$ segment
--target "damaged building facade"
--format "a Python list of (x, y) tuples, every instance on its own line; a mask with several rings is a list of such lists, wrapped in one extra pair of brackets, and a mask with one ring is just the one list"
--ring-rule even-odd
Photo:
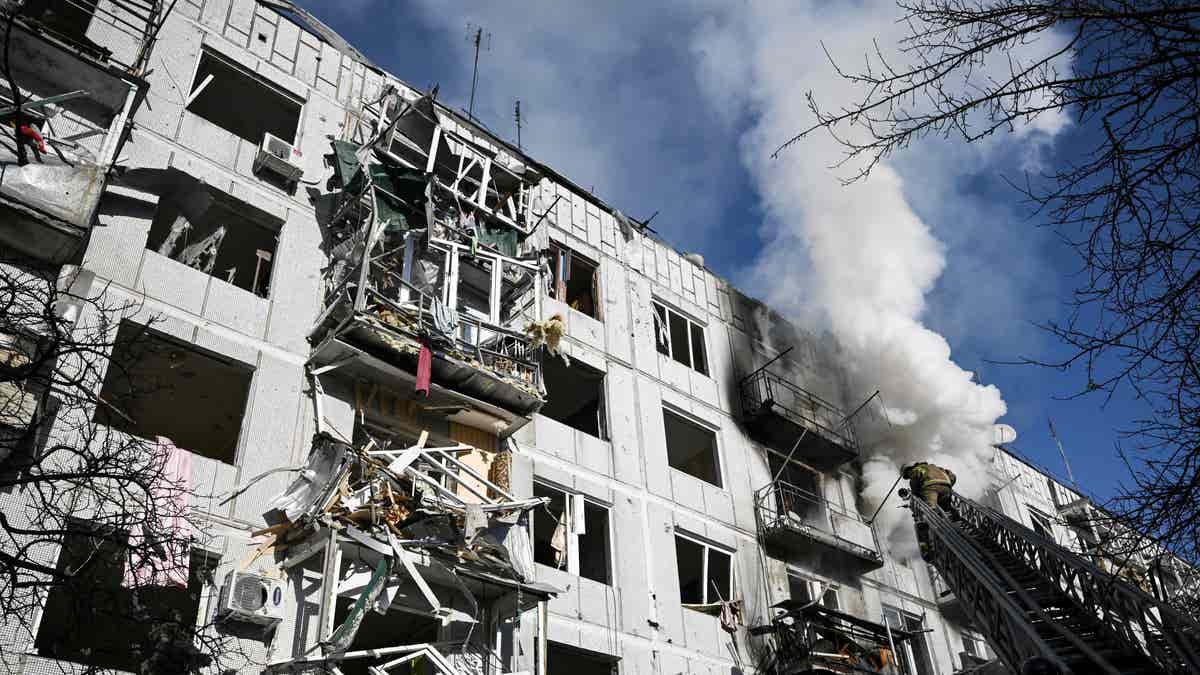
[[(282, 0), (177, 0), (170, 12), (154, 0), (39, 1), (14, 20), (11, 50), (35, 161), (0, 155), (0, 245), (43, 264), (60, 265), (73, 293), (109, 296), (128, 309), (112, 327), (117, 348), (149, 341), (126, 379), (154, 379), (168, 393), (138, 400), (120, 377), (99, 378), (95, 419), (114, 432), (167, 442), (182, 457), (195, 515), (209, 524), (190, 543), (187, 617), (239, 640), (246, 672), (625, 674), (800, 672), (807, 668), (930, 675), (962, 671), (988, 661), (989, 649), (924, 563), (888, 556), (860, 501), (854, 410), (830, 339), (783, 320), (609, 205), (417, 88), (385, 73), (305, 12)], [(1085, 551), (1088, 501), (998, 446), (990, 502), (1018, 521)], [(0, 652), (9, 672), (46, 673), (85, 668), (105, 649), (64, 648), (48, 601), (30, 623), (0, 631)], [(20, 491), (0, 495), (5, 511), (20, 512)], [(46, 564), (69, 564), (65, 544)]]

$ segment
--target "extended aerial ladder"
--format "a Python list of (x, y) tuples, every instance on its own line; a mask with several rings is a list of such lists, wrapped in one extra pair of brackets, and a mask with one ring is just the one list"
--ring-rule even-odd
[(916, 526), (927, 531), (927, 558), (957, 597), (975, 628), (984, 633), (1001, 660), (1019, 674), (1023, 664), (1039, 657), (1063, 674), (1165, 674), (1200, 673), (1200, 624), (1128, 582), (1106, 572), (1088, 560), (986, 506), (953, 493), (948, 512), (915, 497), (908, 500)]

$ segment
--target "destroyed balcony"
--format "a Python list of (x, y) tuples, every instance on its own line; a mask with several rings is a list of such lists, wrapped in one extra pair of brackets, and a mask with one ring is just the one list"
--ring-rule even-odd
[[(367, 361), (387, 367), (373, 378), (386, 377), (391, 389), (429, 392), (428, 409), (459, 410), (451, 420), (505, 436), (527, 422), (543, 403), (540, 363), (542, 340), (533, 340), (526, 332), (540, 323), (544, 285), (538, 253), (528, 249), (520, 256), (522, 234), (506, 220), (439, 190), (437, 174), (414, 169), (384, 148), (387, 131), (376, 131), (366, 146), (337, 140), (328, 159), (335, 172), (329, 181), (334, 190), (321, 206), (331, 264), (326, 271), (325, 309), (309, 337), (317, 344), (312, 360), (314, 371), (348, 366), (362, 368)], [(394, 99), (389, 109), (400, 106), (395, 125), (419, 115), (410, 104)]]
[(81, 243), (90, 228), (111, 167), (128, 135), (128, 125), (145, 94), (148, 85), (140, 76), (148, 47), (163, 15), (156, 0), (130, 0), (119, 8), (109, 3), (79, 3), (65, 1), (28, 3), (13, 20), (7, 50), (17, 93), (7, 81), (0, 86), (0, 107), (4, 131), (0, 144), (0, 244), (49, 263), (61, 264), (79, 256)]
[(765, 444), (784, 453), (790, 453), (796, 459), (821, 470), (834, 469), (858, 457), (857, 444), (852, 430), (839, 408), (767, 369), (759, 369), (739, 382), (744, 422), (752, 435)]
[(798, 559), (807, 556), (833, 554), (838, 555), (849, 564), (869, 568), (880, 567), (883, 563), (874, 529), (858, 515), (819, 496), (785, 481), (778, 480), (755, 491), (755, 509), (760, 538), (769, 551), (785, 559)]

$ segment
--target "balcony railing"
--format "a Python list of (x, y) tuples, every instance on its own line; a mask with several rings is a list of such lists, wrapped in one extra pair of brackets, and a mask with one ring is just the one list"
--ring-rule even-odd
[(741, 380), (739, 387), (745, 420), (753, 433), (770, 445), (783, 452), (788, 452), (803, 433), (809, 442), (798, 456), (821, 468), (832, 468), (852, 460), (858, 455), (857, 444), (853, 431), (840, 408), (811, 392), (766, 369), (760, 369)]
[(811, 549), (810, 543), (818, 543), (872, 566), (882, 565), (877, 538), (873, 527), (867, 523), (853, 510), (844, 508), (809, 491), (780, 480), (758, 489), (755, 494), (756, 517), (760, 535), (766, 543), (772, 544), (789, 555)]

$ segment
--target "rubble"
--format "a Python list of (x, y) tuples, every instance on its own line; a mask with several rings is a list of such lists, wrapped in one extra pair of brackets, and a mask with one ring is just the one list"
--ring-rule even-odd
[[(459, 458), (476, 448), (464, 444), (442, 447), (427, 447), (428, 432), (410, 447), (381, 447), (373, 440), (358, 448), (322, 432), (316, 436), (306, 465), (265, 515), (271, 525), (253, 534), (267, 537), (243, 564), (245, 568), (269, 549), (283, 555), (282, 568), (294, 568), (324, 549), (322, 625), (331, 628), (319, 641), (326, 659), (361, 657), (347, 652), (367, 612), (386, 613), (402, 580), (414, 583), (428, 604), (428, 612), (444, 623), (476, 624), (479, 604), (457, 573), (469, 571), (484, 578), (551, 595), (556, 589), (534, 583), (532, 548), (528, 533), (528, 512), (548, 502), (546, 498), (520, 499), (511, 494), (507, 480), (494, 481)], [(454, 609), (451, 602), (440, 598), (418, 568), (418, 563), (445, 571), (476, 615)], [(438, 665), (440, 656), (431, 645), (417, 645), (395, 651), (375, 650), (376, 655), (404, 654), (379, 668), (384, 670), (422, 657)], [(349, 590), (358, 592), (352, 609), (339, 626), (333, 628), (330, 599)], [(361, 551), (347, 576), (339, 570), (342, 544)], [(273, 664), (297, 666), (314, 661), (310, 658)], [(501, 465), (490, 477), (508, 475)]]

